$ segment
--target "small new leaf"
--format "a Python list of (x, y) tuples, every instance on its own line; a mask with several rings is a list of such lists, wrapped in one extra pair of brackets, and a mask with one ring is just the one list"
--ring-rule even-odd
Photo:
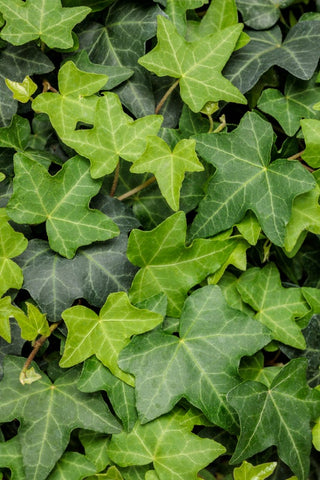
[(179, 141), (171, 152), (170, 148), (165, 141), (158, 137), (150, 137), (147, 148), (143, 155), (134, 163), (130, 169), (131, 172), (138, 173), (150, 172), (154, 174), (157, 180), (161, 192), (170, 207), (175, 211), (179, 209), (179, 203), (180, 191), (184, 177), (186, 171), (192, 172), (205, 170), (198, 158), (195, 151), (195, 141), (186, 139)]
[(274, 471), (277, 465), (277, 462), (266, 463), (254, 466), (250, 463), (246, 461), (243, 461), (241, 467), (235, 468), (233, 472), (234, 480), (263, 480), (269, 477)]
[(239, 103), (247, 103), (246, 99), (232, 83), (224, 78), (221, 72), (234, 49), (243, 27), (241, 24), (233, 25), (215, 33), (207, 36), (198, 41), (188, 42), (179, 34), (172, 23), (163, 16), (159, 16), (157, 34), (158, 44), (152, 51), (139, 59), (141, 65), (160, 76), (169, 76), (179, 79), (181, 99), (195, 112), (199, 112), (208, 101), (216, 102), (222, 100)]
[(37, 86), (29, 76), (26, 76), (21, 83), (13, 81), (9, 79), (4, 79), (7, 86), (13, 93), (13, 98), (23, 103), (27, 103), (30, 99), (31, 101), (33, 93), (37, 90)]
[(5, 40), (14, 45), (20, 45), (40, 38), (48, 47), (53, 48), (67, 49), (72, 47), (74, 42), (71, 33), (71, 31), (76, 24), (80, 22), (90, 13), (91, 9), (86, 7), (63, 8), (60, 0), (50, 0), (50, 4), (47, 0), (12, 0), (8, 2), (5, 0), (0, 0), (0, 10), (7, 23), (1, 32), (1, 37)]
[(46, 226), (50, 247), (67, 258), (72, 258), (75, 254), (76, 249), (80, 246), (89, 244), (95, 241), (103, 241), (118, 235), (119, 230), (116, 224), (100, 211), (90, 209), (88, 205), (91, 198), (98, 193), (101, 183), (91, 178), (88, 163), (84, 158), (74, 157), (65, 163), (60, 171), (52, 177), (43, 166), (22, 154), (15, 154), (15, 164), (14, 192), (7, 206), (7, 211), (10, 217), (17, 223), (39, 224), (46, 222)]
[(95, 354), (102, 363), (109, 368), (113, 374), (127, 383), (134, 385), (133, 380), (131, 376), (121, 371), (117, 365), (117, 361), (119, 353), (129, 342), (132, 335), (143, 333), (152, 329), (163, 321), (162, 315), (145, 310), (139, 309), (132, 306), (125, 292), (118, 292), (110, 294), (105, 304), (102, 308), (99, 315), (88, 308), (83, 306), (75, 306), (68, 309), (63, 312), (62, 316), (68, 328), (68, 335), (63, 356), (60, 362), (61, 367), (69, 367), (81, 362), (92, 355)]

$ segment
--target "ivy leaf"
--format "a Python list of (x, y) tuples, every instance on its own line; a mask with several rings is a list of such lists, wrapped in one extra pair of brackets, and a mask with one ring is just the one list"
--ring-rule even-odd
[(161, 115), (152, 115), (141, 118), (134, 121), (128, 115), (124, 113), (118, 95), (108, 91), (104, 96), (98, 99), (94, 120), (94, 125), (92, 129), (87, 129), (77, 130), (71, 133), (67, 138), (63, 136), (62, 138), (65, 143), (75, 149), (79, 154), (89, 158), (91, 165), (90, 172), (93, 178), (98, 178), (112, 172), (118, 164), (120, 157), (128, 161), (132, 162), (138, 159), (143, 153), (146, 147), (146, 143), (148, 135), (156, 135), (160, 128), (163, 118)]
[[(288, 34), (283, 43), (280, 27), (276, 26), (266, 31), (246, 31), (250, 38), (250, 42), (240, 50), (234, 52), (223, 73), (228, 79), (244, 93), (251, 89), (268, 69), (274, 65), (283, 68), (293, 75), (303, 80), (307, 80), (311, 78), (317, 66), (320, 54), (317, 45), (320, 39), (319, 24), (317, 20), (299, 22), (290, 29)], [(308, 51), (308, 56), (305, 55), (305, 51)]]
[(191, 236), (211, 236), (234, 225), (242, 219), (248, 210), (252, 210), (256, 216), (264, 232), (274, 244), (282, 246), (284, 242), (285, 228), (290, 218), (293, 199), (298, 195), (312, 189), (314, 185), (314, 180), (311, 174), (297, 162), (279, 159), (270, 163), (270, 158), (274, 135), (271, 125), (255, 113), (246, 113), (242, 119), (237, 129), (227, 134), (204, 134), (195, 136), (197, 143), (197, 151), (205, 160), (214, 165), (217, 169), (208, 187), (207, 194), (200, 204), (198, 214), (191, 228)]
[[(13, 437), (13, 438), (5, 442), (0, 442), (0, 467), (5, 467), (11, 469), (11, 480), (25, 480), (23, 461), (19, 439), (17, 437)], [(0, 477), (1, 480), (3, 479)]]
[(267, 29), (273, 26), (278, 20), (280, 16), (280, 9), (286, 8), (292, 4), (295, 0), (260, 0), (258, 3), (253, 0), (236, 0), (238, 9), (241, 13), (244, 23), (254, 29), (258, 30), (262, 30)]
[(198, 471), (225, 452), (225, 448), (214, 440), (200, 438), (191, 432), (194, 426), (193, 418), (188, 418), (189, 413), (177, 408), (171, 413), (145, 425), (136, 424), (135, 428), (129, 433), (123, 433), (113, 436), (109, 446), (109, 456), (118, 465), (122, 467), (132, 465), (145, 465), (153, 462), (154, 469), (160, 480), (177, 480), (182, 478), (186, 480), (196, 479)]
[(10, 91), (5, 84), (5, 78), (9, 78), (14, 81), (22, 82), (26, 75), (46, 73), (52, 70), (54, 66), (48, 58), (34, 45), (28, 44), (20, 47), (14, 47), (10, 45), (0, 51), (0, 125), (2, 126), (10, 124), (12, 115), (16, 113), (18, 104), (16, 100), (14, 100)]
[(314, 189), (306, 193), (296, 197), (293, 203), (291, 217), (286, 227), (286, 234), (284, 244), (285, 249), (288, 256), (292, 257), (301, 245), (308, 231), (309, 231), (315, 234), (320, 234), (320, 207), (319, 203), (320, 189), (320, 176), (315, 171), (314, 176), (318, 181)]
[(104, 434), (99, 433), (92, 431), (84, 430), (80, 430), (79, 435), (79, 439), (82, 444), (84, 448), (86, 457), (95, 465), (97, 472), (103, 471), (110, 462), (107, 451), (108, 446), (110, 437)]
[[(0, 337), (0, 380), (3, 376), (3, 369), (2, 364), (4, 359), (9, 355), (21, 355), (21, 351), (23, 346), (25, 342), (21, 335), (21, 330), (16, 321), (12, 318), (9, 325), (10, 331), (8, 328), (10, 335), (10, 343)], [(0, 299), (0, 312), (1, 310), (0, 318), (1, 324), (7, 312), (3, 312), (2, 305), (2, 299)], [(8, 310), (8, 316), (12, 317), (11, 316), (10, 307)], [(8, 296), (3, 298), (9, 298)], [(5, 317), (5, 322), (7, 319)]]
[(315, 75), (310, 81), (302, 81), (289, 75), (285, 86), (284, 95), (278, 90), (273, 88), (264, 90), (258, 102), (258, 107), (264, 112), (274, 117), (279, 123), (287, 135), (293, 136), (299, 128), (301, 118), (316, 118), (320, 119), (320, 112), (316, 112), (313, 107), (320, 99), (320, 87), (315, 84)]
[(168, 334), (158, 329), (141, 337), (136, 337), (121, 353), (119, 359), (119, 367), (135, 375), (137, 408), (141, 421), (145, 423), (168, 411), (183, 397), (202, 411), (209, 420), (227, 430), (236, 431), (237, 421), (225, 398), (227, 392), (240, 381), (238, 374), (238, 367), (241, 356), (254, 353), (268, 342), (270, 338), (266, 328), (260, 325), (245, 314), (228, 306), (219, 287), (210, 285), (194, 291), (187, 299), (181, 314), (179, 336)]
[(157, 33), (158, 45), (150, 52), (139, 59), (139, 63), (159, 76), (170, 76), (179, 79), (181, 99), (195, 112), (199, 112), (208, 101), (216, 102), (222, 100), (239, 103), (246, 103), (245, 97), (227, 80), (222, 76), (221, 71), (231, 54), (242, 30), (242, 25), (238, 24), (208, 36), (198, 41), (190, 43), (180, 36), (171, 22), (163, 17), (159, 16)]
[(85, 392), (95, 392), (101, 390), (106, 391), (109, 399), (117, 416), (120, 418), (126, 431), (130, 431), (133, 427), (137, 419), (137, 414), (135, 406), (135, 393), (133, 388), (115, 376), (95, 357), (91, 357), (85, 361), (84, 365), (78, 385), (79, 390)]
[(26, 248), (28, 243), (27, 240), (22, 233), (16, 232), (9, 223), (9, 218), (6, 213), (6, 209), (0, 209), (0, 269), (1, 273), (0, 278), (0, 298), (8, 289), (13, 288), (20, 289), (23, 282), (23, 276), (20, 267), (13, 261), (11, 259), (21, 254)]
[(100, 361), (116, 376), (127, 383), (133, 385), (133, 380), (129, 375), (121, 371), (117, 365), (117, 361), (119, 353), (129, 342), (132, 335), (146, 332), (161, 323), (163, 319), (161, 315), (145, 310), (138, 309), (131, 304), (125, 292), (117, 292), (109, 295), (108, 299), (102, 308), (99, 315), (87, 307), (81, 306), (75, 306), (63, 311), (62, 316), (68, 328), (68, 335), (63, 356), (60, 362), (61, 367), (69, 367), (81, 362), (92, 355), (95, 354)]
[(228, 395), (228, 401), (238, 412), (240, 419), (240, 424), (245, 426), (241, 431), (238, 443), (231, 462), (237, 463), (273, 445), (277, 446), (279, 457), (289, 466), (299, 479), (306, 480), (309, 469), (309, 458), (311, 447), (311, 437), (310, 420), (320, 413), (320, 393), (309, 389), (306, 384), (305, 374), (307, 361), (303, 359), (295, 359), (284, 366), (269, 388), (261, 383), (250, 381), (246, 381), (232, 389)]
[(26, 76), (24, 80), (20, 84), (19, 82), (15, 82), (9, 79), (4, 79), (7, 86), (13, 93), (13, 98), (23, 103), (27, 103), (32, 97), (33, 93), (37, 90), (37, 86), (29, 76)]
[(154, 113), (155, 105), (154, 95), (152, 91), (150, 75), (146, 75), (145, 71), (137, 62), (138, 58), (145, 54), (146, 42), (154, 36), (156, 31), (156, 16), (164, 13), (157, 5), (149, 6), (138, 1), (122, 0), (121, 2), (117, 2), (109, 8), (104, 25), (96, 23), (91, 23), (83, 28), (79, 34), (80, 47), (87, 51), (91, 61), (102, 65), (127, 67), (135, 73), (129, 80), (115, 90), (124, 106), (136, 117), (142, 117)]
[(7, 206), (7, 212), (15, 222), (20, 223), (38, 224), (46, 222), (46, 228), (51, 248), (67, 258), (72, 258), (77, 248), (82, 245), (86, 245), (99, 240), (106, 240), (117, 235), (119, 230), (112, 220), (99, 211), (90, 209), (88, 205), (91, 198), (98, 193), (101, 183), (94, 180), (90, 177), (88, 164), (86, 160), (80, 157), (74, 157), (64, 164), (62, 168), (56, 175), (52, 176), (47, 172), (46, 168), (21, 154), (16, 154), (15, 163), (14, 192)]
[(24, 2), (20, 0), (13, 0), (9, 3), (4, 0), (0, 0), (0, 10), (7, 23), (1, 32), (1, 37), (5, 40), (14, 45), (21, 45), (39, 38), (51, 48), (67, 49), (72, 47), (74, 42), (71, 33), (72, 28), (79, 23), (90, 13), (91, 9), (86, 7), (62, 8), (60, 0), (50, 0), (50, 9), (47, 0), (28, 0)]
[(165, 11), (171, 21), (174, 25), (177, 31), (181, 36), (185, 36), (187, 32), (187, 23), (186, 14), (187, 10), (191, 10), (202, 7), (203, 5), (208, 3), (209, 0), (183, 0), (178, 2), (174, 0), (167, 0), (166, 5)]
[(81, 50), (72, 56), (72, 61), (78, 69), (86, 72), (105, 75), (109, 78), (103, 88), (105, 90), (111, 90), (132, 76), (134, 72), (130, 69), (120, 66), (110, 66), (106, 65), (96, 64), (90, 61), (87, 51)]
[(241, 467), (235, 468), (233, 472), (234, 480), (263, 480), (269, 477), (274, 471), (278, 462), (271, 462), (258, 465), (254, 466), (250, 463), (246, 461), (243, 461)]
[[(94, 430), (99, 432), (114, 433), (119, 432), (119, 425), (108, 409), (105, 403), (99, 395), (91, 394), (90, 401), (87, 395), (79, 391), (76, 386), (80, 372), (76, 369), (70, 370), (58, 378), (54, 384), (41, 371), (41, 379), (27, 386), (23, 386), (19, 381), (19, 375), (24, 363), (25, 358), (7, 357), (4, 362), (4, 377), (1, 383), (1, 390), (0, 394), (1, 404), (0, 418), (2, 423), (18, 418), (21, 424), (18, 434), (21, 446), (26, 477), (31, 480), (45, 480), (64, 451), (68, 443), (71, 431), (80, 427)], [(39, 368), (35, 365), (36, 372), (40, 373)], [(9, 393), (14, 391), (14, 397)]]
[(175, 211), (179, 209), (179, 203), (180, 191), (184, 177), (185, 171), (201, 171), (205, 169), (197, 157), (195, 150), (195, 141), (186, 139), (179, 141), (171, 152), (170, 148), (165, 141), (158, 137), (150, 137), (147, 147), (142, 157), (135, 161), (130, 171), (134, 173), (139, 173), (150, 172), (154, 174), (157, 180), (161, 192), (171, 208)]
[(105, 244), (99, 244), (79, 249), (75, 257), (71, 260), (66, 259), (52, 252), (47, 242), (36, 239), (31, 240), (27, 249), (18, 259), (18, 264), (22, 267), (24, 274), (24, 287), (47, 315), (50, 320), (56, 321), (60, 319), (62, 311), (71, 306), (74, 300), (78, 298), (84, 298), (92, 305), (99, 307), (103, 305), (109, 293), (124, 290), (129, 290), (136, 268), (131, 265), (126, 256), (127, 242), (127, 234), (123, 234)]
[(308, 313), (309, 309), (299, 288), (286, 288), (282, 287), (279, 272), (274, 264), (268, 264), (262, 269), (255, 267), (249, 269), (240, 276), (237, 285), (238, 290), (243, 300), (251, 306), (257, 312), (255, 318), (271, 330), (273, 338), (293, 347), (304, 349), (306, 345), (305, 340), (298, 325), (295, 320), (302, 317)]
[(11, 297), (8, 296), (0, 298), (0, 335), (7, 343), (11, 342), (10, 316), (11, 318), (17, 313), (21, 312), (19, 308), (12, 305), (11, 301)]
[(13, 149), (17, 151), (24, 151), (27, 147), (31, 137), (31, 130), (30, 125), (28, 120), (18, 115), (14, 115), (9, 126), (0, 128), (0, 147)]
[(21, 329), (21, 337), (27, 340), (31, 341), (35, 340), (38, 335), (50, 336), (51, 332), (46, 318), (46, 315), (41, 313), (37, 307), (30, 303), (26, 301), (27, 311), (27, 316), (23, 312), (16, 308), (13, 313)]
[(67, 451), (59, 460), (51, 474), (49, 475), (48, 480), (81, 480), (96, 472), (96, 469), (93, 463), (83, 455), (79, 453)]
[(178, 317), (180, 313), (185, 297), (192, 286), (201, 282), (208, 274), (213, 273), (221, 267), (229, 256), (234, 247), (233, 242), (228, 239), (224, 240), (214, 239), (197, 239), (189, 246), (185, 247), (186, 229), (186, 219), (183, 212), (179, 212), (169, 217), (153, 230), (147, 231), (133, 230), (130, 235), (128, 245), (127, 256), (132, 264), (142, 267), (133, 280), (130, 292), (130, 297), (133, 303), (138, 303), (161, 292), (166, 293), (168, 300), (168, 315)]
[[(58, 93), (47, 92), (39, 95), (34, 99), (32, 106), (35, 111), (46, 113), (49, 117), (52, 125), (62, 140), (67, 139), (70, 134), (74, 131), (79, 121), (89, 124), (93, 123), (98, 97), (94, 94), (103, 88), (108, 79), (105, 74), (90, 73), (78, 69), (72, 61), (67, 61), (60, 69), (58, 73), (58, 82), (60, 94)], [(69, 122), (64, 122), (67, 115)]]
[(302, 130), (306, 145), (306, 148), (302, 155), (303, 160), (312, 167), (316, 168), (320, 167), (319, 153), (320, 137), (320, 121), (315, 119), (302, 119), (301, 124)]

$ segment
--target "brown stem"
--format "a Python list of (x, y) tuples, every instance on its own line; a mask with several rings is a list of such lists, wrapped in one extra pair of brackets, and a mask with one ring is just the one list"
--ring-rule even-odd
[(150, 177), (150, 178), (140, 185), (122, 195), (116, 198), (121, 201), (137, 193), (143, 189), (147, 187), (151, 184), (156, 180), (155, 176)]
[(42, 94), (43, 93), (50, 91), (55, 92), (53, 93), (58, 93), (58, 90), (57, 90), (53, 87), (51, 85), (48, 81), (49, 80), (44, 79), (42, 83), (43, 87), (43, 90)]
[[(20, 376), (20, 381), (23, 385), (24, 383), (24, 378), (26, 377), (26, 373), (28, 369), (35, 357), (37, 353), (42, 346), (45, 342), (48, 337), (49, 336), (42, 335), (39, 339), (34, 342), (33, 348), (24, 365), (21, 371)], [(61, 319), (60, 321), (52, 324), (49, 328), (50, 330), (50, 334), (57, 328), (62, 321)]]
[(301, 155), (306, 151), (304, 150), (302, 151), (301, 151), (296, 154), (292, 155), (292, 156), (287, 158), (287, 160), (299, 160), (303, 167), (312, 173), (313, 171), (314, 173), (314, 169), (304, 163), (302, 157), (301, 159)]
[(303, 150), (287, 158), (287, 160), (292, 160), (299, 159), (304, 152), (306, 150)]
[(114, 196), (118, 185), (120, 169), (120, 160), (117, 165), (115, 170), (114, 177), (110, 192), (110, 196), (112, 197)]
[(161, 99), (156, 107), (155, 112), (155, 114), (158, 114), (162, 107), (165, 102), (172, 92), (176, 87), (179, 83), (180, 79), (178, 79), (178, 80), (174, 82)]

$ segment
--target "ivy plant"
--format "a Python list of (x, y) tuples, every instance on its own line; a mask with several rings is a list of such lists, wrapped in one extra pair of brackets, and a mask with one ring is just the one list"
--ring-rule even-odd
[(320, 203), (320, 2), (314, 0), (0, 0), (0, 479), (9, 480), (319, 480), (320, 465)]

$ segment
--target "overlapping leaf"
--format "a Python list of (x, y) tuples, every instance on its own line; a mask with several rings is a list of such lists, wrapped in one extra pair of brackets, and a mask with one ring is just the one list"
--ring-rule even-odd
[(278, 89), (268, 89), (263, 91), (258, 103), (258, 107), (264, 112), (274, 117), (279, 123), (287, 135), (293, 136), (299, 128), (301, 118), (320, 119), (320, 113), (313, 109), (313, 106), (320, 101), (320, 88), (315, 82), (315, 77), (308, 81), (303, 81), (288, 75), (283, 95)]
[(273, 445), (277, 446), (279, 457), (289, 466), (299, 479), (303, 480), (307, 479), (309, 468), (309, 458), (311, 447), (311, 437), (310, 420), (320, 414), (320, 392), (312, 391), (306, 385), (305, 373), (307, 360), (303, 359), (293, 360), (282, 369), (269, 387), (257, 382), (246, 381), (231, 390), (228, 395), (228, 400), (237, 411), (239, 415), (242, 428), (236, 450), (232, 458), (232, 463), (237, 463)]
[(149, 311), (136, 308), (130, 302), (125, 292), (111, 293), (98, 315), (92, 310), (83, 306), (75, 306), (62, 312), (62, 316), (68, 328), (68, 335), (63, 356), (60, 362), (61, 367), (69, 367), (81, 362), (92, 355), (95, 354), (102, 363), (110, 369), (113, 374), (127, 383), (133, 385), (133, 379), (128, 375), (121, 371), (117, 365), (117, 361), (119, 353), (129, 342), (132, 335), (143, 333), (152, 329), (164, 320), (161, 315)]
[(51, 474), (49, 475), (48, 480), (81, 480), (86, 478), (90, 475), (96, 473), (96, 469), (93, 463), (83, 455), (79, 453), (75, 452), (66, 452), (59, 460)]
[(174, 210), (179, 210), (179, 203), (180, 191), (184, 177), (186, 171), (201, 171), (205, 169), (198, 159), (195, 150), (195, 141), (186, 139), (179, 141), (174, 148), (172, 152), (166, 142), (158, 137), (150, 137), (146, 150), (140, 158), (136, 160), (130, 170), (134, 173), (139, 173), (150, 172), (154, 174), (157, 180), (160, 190), (170, 207)]
[(11, 473), (10, 480), (25, 480), (23, 461), (21, 453), (21, 448), (19, 440), (17, 437), (13, 437), (13, 438), (5, 442), (0, 442), (0, 467), (5, 467), (10, 469)]
[(319, 50), (317, 46), (320, 38), (319, 23), (315, 20), (298, 22), (295, 26), (291, 28), (283, 43), (280, 27), (276, 26), (271, 29), (264, 31), (247, 31), (251, 41), (244, 47), (238, 51), (234, 52), (223, 73), (233, 84), (239, 88), (242, 93), (246, 92), (254, 86), (262, 75), (265, 72), (271, 67), (276, 65), (286, 70), (293, 75), (303, 80), (307, 80), (311, 78), (317, 66), (320, 54)]
[(96, 471), (99, 472), (105, 469), (110, 462), (107, 451), (108, 446), (110, 438), (108, 435), (86, 430), (80, 430), (79, 434), (79, 438), (84, 448), (86, 457), (96, 466)]
[(103, 241), (118, 235), (119, 230), (116, 224), (100, 211), (90, 209), (88, 205), (91, 198), (98, 193), (101, 183), (91, 178), (87, 161), (80, 157), (74, 157), (68, 161), (56, 175), (51, 176), (45, 168), (22, 154), (16, 154), (15, 162), (14, 192), (7, 207), (7, 212), (14, 221), (18, 223), (39, 224), (45, 222), (50, 246), (54, 250), (71, 259), (79, 246), (86, 245), (98, 240)]
[(208, 36), (201, 40), (190, 43), (186, 42), (184, 38), (180, 36), (171, 22), (159, 15), (157, 32), (158, 44), (154, 49), (143, 57), (139, 59), (139, 63), (159, 76), (169, 76), (179, 79), (181, 99), (195, 112), (199, 112), (208, 101), (216, 102), (220, 100), (239, 103), (246, 103), (246, 99), (241, 94), (238, 89), (222, 76), (221, 71), (231, 54), (242, 30), (242, 25), (238, 24), (224, 29), (221, 31)]
[(101, 390), (106, 391), (116, 414), (121, 420), (126, 431), (130, 431), (133, 427), (137, 419), (137, 414), (135, 406), (135, 393), (133, 388), (115, 376), (100, 362), (94, 356), (85, 361), (84, 365), (78, 385), (79, 389), (84, 392), (95, 392)]
[(234, 480), (263, 480), (270, 476), (273, 472), (276, 467), (277, 463), (275, 462), (266, 463), (254, 466), (250, 462), (243, 461), (241, 467), (235, 468), (233, 472)]
[(91, 61), (99, 64), (126, 67), (134, 71), (134, 75), (124, 84), (117, 88), (116, 92), (120, 97), (121, 101), (135, 117), (141, 117), (154, 113), (154, 107), (155, 101), (151, 86), (151, 79), (147, 73), (137, 62), (138, 58), (145, 54), (145, 43), (153, 37), (156, 31), (156, 16), (163, 13), (157, 5), (147, 6), (139, 1), (124, 0), (117, 2), (108, 10), (104, 24), (91, 23), (83, 28), (79, 35), (80, 47), (87, 51)]
[[(119, 431), (119, 424), (111, 414), (102, 398), (97, 394), (88, 395), (79, 391), (76, 386), (79, 376), (79, 371), (75, 369), (70, 370), (53, 384), (43, 373), (41, 379), (26, 387), (20, 384), (19, 375), (24, 363), (24, 358), (9, 357), (5, 358), (4, 371), (4, 377), (1, 383), (1, 390), (0, 394), (1, 404), (0, 418), (2, 422), (7, 422), (17, 418), (22, 423), (17, 436), (20, 441), (26, 478), (34, 480), (45, 480), (67, 446), (70, 434), (73, 429), (81, 427), (101, 432), (114, 433)], [(40, 373), (39, 368), (35, 365), (36, 371)], [(34, 410), (34, 405), (38, 406)]]
[(319, 153), (320, 137), (320, 121), (315, 119), (302, 119), (301, 124), (302, 130), (306, 145), (306, 148), (302, 155), (303, 160), (312, 167), (316, 168), (320, 167)]
[(228, 134), (206, 134), (195, 136), (197, 143), (197, 150), (201, 157), (218, 168), (208, 187), (207, 194), (200, 204), (198, 214), (191, 228), (191, 235), (196, 236), (210, 236), (228, 228), (240, 221), (248, 210), (252, 210), (256, 216), (264, 232), (272, 242), (278, 245), (283, 245), (285, 234), (285, 228), (290, 218), (293, 199), (298, 195), (312, 189), (314, 182), (312, 175), (297, 162), (279, 159), (270, 163), (270, 157), (274, 134), (270, 124), (254, 113), (246, 113), (237, 129)]
[(257, 2), (254, 0), (236, 0), (237, 6), (242, 15), (244, 23), (254, 29), (258, 30), (262, 30), (267, 29), (271, 27), (276, 23), (280, 16), (280, 9), (286, 8), (292, 4), (295, 0), (260, 0)]
[(42, 51), (32, 44), (28, 44), (20, 47), (14, 47), (10, 45), (0, 51), (0, 121), (0, 125), (3, 126), (10, 124), (12, 115), (16, 113), (18, 104), (16, 100), (14, 100), (11, 92), (7, 87), (5, 83), (5, 77), (15, 81), (23, 81), (26, 75), (31, 75), (35, 73), (42, 74), (49, 72), (54, 68), (54, 66), (47, 56), (42, 53)]
[(78, 23), (82, 21), (89, 13), (92, 9), (85, 7), (62, 8), (60, 0), (50, 0), (49, 4), (47, 0), (28, 0), (24, 2), (20, 0), (11, 0), (9, 3), (4, 0), (0, 0), (0, 10), (7, 23), (1, 32), (1, 37), (5, 40), (14, 45), (21, 45), (39, 38), (51, 48), (55, 48), (66, 49), (72, 47), (74, 42), (71, 33), (72, 28)]
[(309, 308), (303, 297), (301, 290), (297, 288), (286, 288), (282, 287), (279, 272), (274, 264), (269, 264), (262, 269), (257, 268), (251, 268), (242, 274), (238, 281), (237, 286), (243, 300), (247, 303), (257, 312), (255, 316), (256, 320), (267, 326), (272, 333), (273, 338), (278, 340), (288, 345), (301, 349), (305, 349), (305, 341), (299, 326), (295, 321), (308, 313)]
[(225, 452), (225, 448), (215, 441), (208, 439), (202, 439), (191, 433), (194, 424), (193, 417), (189, 418), (189, 412), (177, 409), (170, 413), (145, 425), (136, 424), (135, 428), (129, 433), (124, 432), (118, 435), (114, 435), (110, 443), (109, 450), (110, 458), (120, 466), (137, 465), (146, 465), (152, 462), (156, 473), (160, 480), (177, 480), (182, 478), (186, 480), (193, 480), (197, 478), (197, 472)]
[(122, 233), (117, 237), (106, 242), (79, 249), (73, 259), (66, 259), (53, 252), (46, 241), (35, 239), (30, 240), (27, 250), (18, 259), (18, 263), (23, 270), (24, 278), (24, 287), (47, 315), (51, 321), (60, 321), (62, 311), (70, 307), (75, 299), (84, 298), (93, 306), (102, 307), (109, 293), (120, 291), (128, 291), (137, 268), (128, 261), (126, 254), (127, 246), (127, 231), (134, 227), (138, 227), (139, 223), (120, 201), (103, 196), (94, 198), (93, 206), (108, 215), (117, 223)]
[(23, 277), (22, 272), (19, 266), (11, 259), (21, 254), (26, 248), (28, 243), (27, 240), (22, 233), (16, 232), (8, 222), (9, 218), (5, 209), (0, 209), (0, 298), (9, 288), (14, 288), (18, 289), (22, 287)]
[(121, 368), (134, 374), (136, 381), (136, 395), (139, 418), (144, 422), (149, 421), (168, 411), (183, 397), (200, 409), (213, 423), (229, 430), (236, 430), (237, 421), (225, 398), (227, 392), (240, 381), (237, 370), (241, 356), (255, 352), (269, 341), (268, 330), (243, 313), (228, 306), (218, 286), (208, 286), (197, 290), (186, 300), (181, 315), (179, 331), (179, 337), (157, 330), (135, 339), (120, 353), (119, 364)]
[(208, 0), (183, 0), (178, 2), (174, 0), (167, 0), (165, 12), (175, 26), (177, 31), (181, 36), (185, 36), (187, 32), (187, 21), (186, 14), (187, 10), (199, 8), (208, 3)]
[(168, 298), (168, 309), (167, 314), (173, 316), (179, 316), (185, 298), (189, 289), (204, 279), (207, 275), (216, 271), (223, 265), (234, 248), (234, 241), (230, 239), (197, 239), (189, 246), (185, 247), (186, 227), (186, 219), (182, 211), (169, 217), (157, 227), (151, 231), (145, 232), (138, 230), (133, 230), (130, 235), (127, 254), (130, 261), (141, 268), (133, 280), (130, 292), (130, 297), (133, 302), (137, 303), (161, 292), (165, 293)]

